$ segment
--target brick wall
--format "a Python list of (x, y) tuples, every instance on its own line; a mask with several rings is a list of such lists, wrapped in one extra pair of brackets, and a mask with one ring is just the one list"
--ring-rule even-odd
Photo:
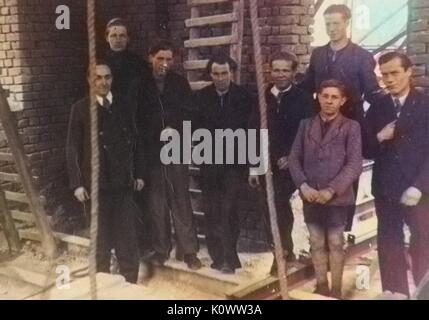
[(409, 4), (409, 17), (410, 21), (409, 25), (408, 46), (408, 52), (411, 56), (413, 63), (416, 65), (414, 71), (414, 84), (429, 93), (429, 0), (411, 0)]

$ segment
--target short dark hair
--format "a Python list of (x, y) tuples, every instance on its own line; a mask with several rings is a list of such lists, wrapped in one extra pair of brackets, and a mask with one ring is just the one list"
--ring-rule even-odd
[(342, 14), (344, 19), (346, 20), (350, 20), (352, 16), (350, 8), (343, 4), (335, 4), (330, 6), (324, 11), (324, 15), (331, 14), (339, 13)]
[(149, 51), (149, 55), (153, 56), (155, 55), (160, 51), (170, 51), (174, 53), (174, 48), (172, 43), (166, 40), (162, 40), (160, 41), (151, 47), (150, 47)]
[(234, 72), (237, 70), (237, 63), (229, 56), (225, 54), (219, 54), (211, 57), (208, 62), (206, 68), (207, 73), (210, 74), (214, 63), (223, 65), (224, 64), (228, 64), (230, 68), (231, 71)]
[(129, 32), (128, 27), (124, 20), (122, 18), (118, 17), (112, 19), (106, 24), (105, 33), (106, 37), (110, 31), (111, 26), (112, 27), (119, 26), (125, 27), (127, 31), (128, 34)]
[(298, 65), (299, 62), (297, 57), (294, 53), (287, 51), (283, 51), (279, 52), (276, 52), (271, 55), (269, 63), (271, 68), (272, 66), (273, 61), (281, 60), (288, 61), (292, 62), (292, 67), (294, 71), (297, 69)]
[(336, 79), (330, 79), (322, 82), (319, 87), (318, 91), (319, 95), (325, 88), (336, 88), (339, 90), (343, 97), (347, 97), (348, 95), (346, 86), (340, 81)]
[[(98, 58), (97, 59), (95, 63), (95, 66), (106, 65), (111, 71), (112, 73), (112, 68), (109, 63), (106, 60)], [(88, 64), (87, 73), (87, 77), (91, 76), (90, 75), (90, 70), (91, 66), (89, 65)]]
[(384, 54), (380, 57), (378, 61), (380, 66), (381, 65), (387, 63), (396, 58), (400, 59), (401, 63), (401, 66), (405, 69), (403, 70), (407, 70), (413, 66), (413, 64), (409, 57), (405, 54), (397, 51), (393, 51)]

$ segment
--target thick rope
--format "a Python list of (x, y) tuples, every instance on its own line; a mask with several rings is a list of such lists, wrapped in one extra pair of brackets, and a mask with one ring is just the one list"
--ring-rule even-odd
[(95, 0), (87, 0), (87, 23), (88, 33), (90, 77), (90, 109), (91, 145), (91, 199), (91, 213), (90, 236), (89, 269), (90, 289), (91, 299), (96, 301), (97, 297), (96, 266), (96, 255), (98, 228), (98, 217), (99, 205), (98, 201), (99, 179), (99, 165), (98, 126), (98, 117), (94, 89), (93, 84), (95, 79), (96, 57), (96, 42), (95, 19)]
[[(267, 199), (272, 232), (275, 250), (275, 255), (277, 263), (281, 297), (284, 301), (289, 299), (288, 292), (286, 268), (286, 263), (280, 238), (275, 202), (273, 182), (270, 159), (269, 148), (267, 148), (268, 170), (266, 176), (265, 174)], [(257, 0), (250, 0), (250, 11), (252, 31), (257, 84), (258, 89), (259, 105), (260, 117), (261, 121), (260, 125), (261, 129), (268, 129), (267, 112), (267, 106), (264, 89), (264, 78), (262, 60), (259, 29), (258, 18), (258, 9)]]

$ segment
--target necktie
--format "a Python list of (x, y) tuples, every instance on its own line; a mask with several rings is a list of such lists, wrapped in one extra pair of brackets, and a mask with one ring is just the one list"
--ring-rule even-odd
[(284, 92), (279, 92), (276, 98), (278, 106), (279, 105), (280, 105), (282, 98), (284, 94)]
[(107, 109), (109, 109), (111, 104), (110, 104), (109, 100), (105, 97), (103, 97), (103, 107)]
[(222, 109), (224, 106), (224, 102), (225, 96), (226, 95), (222, 94), (219, 96), (220, 100), (220, 105)]
[(401, 111), (402, 105), (399, 99), (397, 98), (394, 99), (395, 110), (398, 115), (399, 115)]

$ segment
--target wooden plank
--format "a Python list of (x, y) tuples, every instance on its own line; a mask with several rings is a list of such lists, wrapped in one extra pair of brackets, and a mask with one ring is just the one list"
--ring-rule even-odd
[(8, 208), (6, 199), (3, 189), (0, 192), (0, 222), (2, 226), (10, 251), (16, 253), (21, 251), (22, 247), (19, 235), (15, 227), (15, 224), (12, 217), (11, 213)]
[(29, 212), (25, 212), (17, 210), (11, 210), (11, 214), (13, 218), (14, 219), (20, 221), (31, 222), (35, 222), (35, 219), (33, 214)]
[(56, 238), (57, 238), (62, 241), (67, 243), (76, 245), (89, 248), (90, 244), (90, 240), (87, 238), (71, 235), (69, 235), (64, 233), (56, 232), (54, 234)]
[(13, 154), (9, 153), (0, 152), (0, 161), (13, 162), (14, 162), (14, 159)]
[(4, 92), (2, 87), (0, 84), (0, 117), (3, 129), (5, 133), (8, 143), (8, 145), (15, 159), (15, 164), (21, 178), (21, 181), (26, 194), (29, 199), (31, 210), (35, 215), (36, 219), (36, 224), (41, 233), (43, 241), (42, 240), (43, 247), (47, 256), (52, 258), (57, 255), (57, 249), (55, 240), (47, 216), (45, 209), (40, 201), (39, 193), (30, 170), (30, 167), (24, 151), (24, 147), (18, 132), (15, 115), (12, 113)]
[(225, 14), (221, 14), (209, 16), (202, 17), (198, 18), (194, 18), (186, 19), (185, 22), (186, 27), (190, 28), (197, 27), (202, 27), (212, 25), (222, 24), (226, 23), (230, 23), (238, 21), (236, 13), (229, 13)]
[(0, 172), (0, 181), (16, 182), (16, 183), (20, 182), (20, 178), (18, 174), (12, 173), (10, 173)]
[(193, 6), (198, 6), (212, 4), (218, 4), (232, 1), (230, 0), (188, 0), (188, 5)]
[(207, 87), (207, 86), (212, 84), (212, 82), (208, 81), (198, 81), (194, 82), (190, 82), (190, 87), (191, 85), (192, 90), (199, 90), (203, 88)]
[(217, 46), (228, 45), (237, 43), (236, 37), (231, 35), (226, 35), (228, 36), (210, 37), (197, 39), (193, 39), (187, 40), (184, 43), (185, 48), (195, 48), (204, 47)]
[(29, 201), (27, 197), (24, 193), (14, 192), (9, 191), (5, 191), (5, 196), (7, 200), (22, 203), (29, 203)]
[(230, 56), (234, 59), (237, 64), (237, 69), (234, 75), (234, 79), (237, 84), (241, 84), (241, 69), (242, 47), (242, 42), (244, 30), (244, 0), (240, 0), (233, 3), (233, 13), (237, 18), (237, 22), (232, 24), (231, 34), (236, 36), (237, 40), (237, 44), (232, 44), (230, 48)]
[[(197, 49), (189, 49), (188, 52), (188, 59), (192, 61), (193, 60), (198, 60), (199, 58), (199, 50)], [(197, 39), (200, 37), (200, 29), (196, 28), (191, 28), (189, 32), (189, 38), (190, 40)], [(200, 15), (199, 8), (197, 7), (192, 7), (191, 10), (191, 18), (198, 18)], [(187, 78), (189, 82), (197, 81), (198, 79), (197, 75), (193, 72), (187, 72)]]
[(184, 69), (188, 71), (192, 70), (196, 70), (205, 69), (209, 60), (207, 59), (203, 60), (199, 60), (185, 61), (184, 64)]

